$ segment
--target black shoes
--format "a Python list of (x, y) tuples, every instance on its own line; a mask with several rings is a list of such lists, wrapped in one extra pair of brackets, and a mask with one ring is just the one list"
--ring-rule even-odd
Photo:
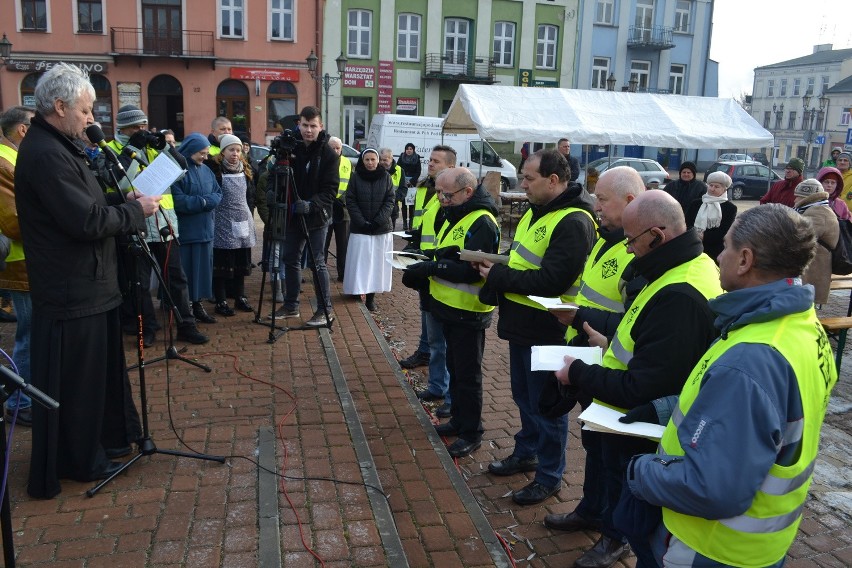
[(457, 436), (458, 432), (457, 428), (451, 424), (451, 421), (446, 423), (435, 426), (435, 429), (438, 434), (442, 436)]
[(133, 451), (130, 445), (122, 447), (116, 448), (106, 448), (105, 451), (106, 457), (110, 460), (127, 456)]
[(561, 488), (561, 482), (553, 487), (547, 487), (535, 481), (521, 489), (516, 491), (512, 495), (512, 500), (519, 505), (528, 505), (537, 504), (556, 494)]
[(106, 479), (114, 475), (121, 469), (124, 464), (120, 462), (109, 461), (107, 466), (99, 471), (92, 474), (90, 478), (85, 481), (96, 481)]
[(200, 322), (205, 323), (216, 323), (216, 318), (208, 314), (205, 309), (201, 302), (192, 302), (192, 312), (195, 319)]
[(470, 441), (460, 438), (447, 447), (448, 453), (455, 458), (467, 456), (481, 446), (481, 441)]
[(254, 311), (252, 307), (249, 303), (247, 298), (241, 295), (235, 302), (235, 309), (245, 312), (252, 312)]
[(488, 467), (488, 471), (494, 475), (503, 476), (508, 476), (523, 472), (529, 472), (536, 471), (538, 465), (538, 461), (537, 457), (525, 458), (518, 458), (513, 454), (502, 460), (491, 462)]
[(375, 303), (374, 294), (366, 294), (365, 305), (368, 311), (373, 312), (377, 312), (377, 307)]
[(593, 530), (598, 531), (602, 528), (600, 520), (595, 521), (589, 520), (583, 517), (575, 511), (564, 514), (549, 514), (544, 517), (544, 525), (551, 529), (569, 532), (574, 532), (584, 530)]
[(411, 369), (421, 366), (425, 366), (428, 365), (430, 358), (430, 354), (418, 351), (417, 351), (410, 356), (400, 361), (399, 363), (402, 368)]
[(574, 562), (574, 567), (579, 568), (608, 568), (628, 553), (630, 549), (628, 544), (615, 540), (603, 535), (601, 535), (597, 542), (579, 558)]
[(435, 410), (435, 415), (439, 418), (450, 418), (452, 415), (451, 408), (451, 404), (446, 402)]
[(327, 327), (334, 321), (334, 317), (333, 313), (329, 309), (328, 316), (321, 310), (314, 313), (312, 317), (306, 322), (305, 321), (305, 326), (310, 328)]
[[(299, 317), (300, 313), (298, 309), (294, 308), (287, 308), (283, 306), (275, 311), (274, 315), (276, 319), (286, 318), (293, 317)], [(272, 315), (268, 316), (267, 315), (267, 319), (272, 319)]]
[[(30, 407), (18, 409), (16, 424), (20, 426), (31, 427), (32, 423), (32, 408)], [(7, 423), (11, 424), (15, 415), (15, 409), (4, 408), (4, 417)]]
[(144, 347), (151, 347), (155, 343), (156, 339), (156, 332), (153, 330), (143, 330), (143, 343)]
[(210, 339), (205, 335), (199, 332), (199, 331), (195, 325), (186, 325), (178, 328), (176, 339), (180, 341), (183, 341), (194, 344), (206, 344)]
[(216, 302), (215, 309), (215, 313), (222, 315), (226, 317), (230, 317), (235, 315), (235, 311), (228, 305), (227, 301)]
[(444, 395), (436, 395), (427, 389), (417, 393), (417, 398), (424, 402), (431, 402), (444, 399)]

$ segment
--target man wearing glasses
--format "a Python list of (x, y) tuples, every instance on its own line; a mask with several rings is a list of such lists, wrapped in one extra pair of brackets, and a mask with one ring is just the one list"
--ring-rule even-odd
[(773, 203), (779, 203), (793, 208), (795, 200), (794, 190), (796, 186), (803, 181), (804, 161), (799, 158), (792, 158), (785, 167), (784, 174), (784, 179), (776, 182), (771, 186), (769, 190), (760, 200), (760, 204)]
[[(565, 357), (565, 367), (557, 373), (557, 378), (563, 385), (573, 385), (600, 403), (625, 412), (660, 398), (678, 394), (694, 366), (715, 338), (714, 315), (707, 302), (722, 293), (716, 263), (704, 253), (702, 243), (694, 230), (687, 230), (682, 209), (673, 197), (662, 191), (647, 191), (632, 201), (624, 210), (622, 218), (627, 250), (634, 254), (633, 268), (648, 280), (648, 284), (641, 290), (621, 321), (600, 365), (590, 365), (571, 357)], [(612, 515), (624, 485), (626, 466), (633, 455), (653, 452), (657, 444), (648, 439), (605, 433), (602, 437), (602, 457), (606, 495), (600, 538), (574, 565), (580, 568), (606, 568), (628, 553), (623, 536), (613, 525)], [(631, 539), (630, 544), (637, 557), (637, 567), (656, 566), (647, 542), (635, 542)]]

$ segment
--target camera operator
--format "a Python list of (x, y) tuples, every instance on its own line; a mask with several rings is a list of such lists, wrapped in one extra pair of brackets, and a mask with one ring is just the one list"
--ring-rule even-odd
[[(324, 258), (325, 236), (331, 219), (332, 205), (337, 193), (339, 180), (338, 163), (339, 157), (328, 145), (329, 136), (323, 127), (319, 108), (312, 106), (305, 106), (300, 113), (299, 131), (293, 135), (290, 131), (283, 132), (273, 144), (273, 151), (281, 153), (291, 146), (294, 187), (289, 188), (290, 193), (285, 198), (290, 207), (287, 216), (287, 225), (283, 251), (285, 274), (284, 316), (289, 317), (299, 316), (299, 297), (301, 290), (301, 259), (306, 240), (310, 238), (310, 248), (316, 268), (314, 286), (319, 308), (305, 324), (311, 327), (327, 326), (333, 319), (328, 273)], [(324, 302), (326, 310), (318, 303)]]

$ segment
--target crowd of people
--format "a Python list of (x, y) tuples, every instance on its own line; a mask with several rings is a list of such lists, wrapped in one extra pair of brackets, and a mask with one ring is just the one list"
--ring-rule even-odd
[[(524, 156), (520, 186), (530, 202), (502, 259), (460, 260), (460, 250), (500, 253), (499, 208), (471, 170), (456, 165), (456, 150), (442, 144), (431, 149), (426, 176), (420, 179), (420, 159), (411, 143), (397, 158), (389, 148), (364, 148), (354, 168), (341, 154), (342, 142), (326, 132), (316, 106), (301, 109), (287, 168), (279, 169), (276, 154), (255, 171), (227, 118), (217, 116), (208, 135), (192, 132), (179, 144), (147, 131), (147, 115), (129, 104), (116, 113), (116, 138), (99, 152), (86, 133), (93, 120), (94, 89), (80, 68), (59, 63), (42, 76), (35, 89), (36, 108), (13, 107), (0, 116), (0, 231), (11, 243), (0, 285), (11, 292), (18, 320), (13, 361), (22, 377), (62, 404), (51, 412), (18, 395), (6, 402), (6, 414), (32, 422), (33, 439), (28, 491), (35, 498), (52, 498), (61, 491), (60, 479), (89, 481), (111, 477), (142, 434), (126, 368), (122, 333), (131, 324), (149, 346), (159, 329), (149, 288), (152, 266), (131, 252), (146, 243), (168, 289), (162, 301), (180, 316), (177, 339), (201, 344), (208, 340), (196, 323), (216, 323), (203, 304), (212, 297), (218, 317), (252, 311), (244, 280), (251, 273), (255, 206), (264, 222), (264, 260), (282, 304), (275, 317), (299, 317), (303, 267), (311, 265), (317, 306), (305, 326), (324, 327), (334, 322), (327, 260), (334, 227), (338, 277), (345, 295), (363, 297), (367, 310), (377, 311), (376, 295), (391, 291), (390, 256), (397, 217), (410, 234), (407, 248), (426, 257), (403, 271), (402, 284), (419, 292), (421, 327), (417, 351), (399, 363), (406, 368), (429, 365), (429, 383), (417, 396), (424, 401), (439, 401), (437, 433), (455, 439), (446, 450), (457, 459), (475, 452), (483, 443), (483, 360), (486, 332), (498, 310), (497, 336), (508, 342), (510, 389), (521, 421), (511, 453), (487, 466), (491, 476), (533, 473), (533, 480), (510, 496), (520, 506), (542, 503), (562, 489), (569, 429), (567, 414), (576, 405), (601, 404), (622, 411), (624, 422), (654, 422), (666, 427), (660, 440), (582, 430), (581, 439), (586, 455), (582, 499), (572, 513), (546, 515), (544, 525), (558, 531), (596, 530), (601, 536), (574, 564), (580, 568), (608, 568), (632, 550), (639, 566), (781, 566), (796, 533), (810, 480), (827, 403), (838, 372), (814, 307), (827, 301), (831, 248), (838, 244), (838, 219), (849, 219), (849, 153), (841, 152), (812, 179), (803, 179), (804, 162), (794, 157), (757, 207), (739, 214), (728, 198), (731, 177), (716, 171), (700, 183), (694, 163), (683, 162), (677, 179), (662, 190), (646, 189), (637, 171), (623, 166), (605, 171), (595, 182), (594, 195), (576, 181), (580, 168), (567, 140)], [(133, 188), (133, 177), (165, 152), (186, 171), (165, 195), (148, 196)], [(530, 368), (533, 345), (601, 346), (602, 361), (595, 365), (569, 356), (557, 373)], [(530, 295), (576, 303), (577, 310), (549, 311)]]

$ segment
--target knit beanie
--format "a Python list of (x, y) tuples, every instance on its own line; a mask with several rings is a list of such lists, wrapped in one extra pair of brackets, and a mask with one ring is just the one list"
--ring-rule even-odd
[(709, 174), (707, 178), (707, 183), (719, 183), (725, 187), (726, 189), (730, 187), (732, 183), (732, 180), (730, 176), (724, 172), (717, 171)]
[(689, 169), (692, 173), (694, 177), (697, 173), (697, 169), (696, 166), (693, 162), (689, 161), (687, 161), (682, 163), (680, 167), (679, 172), (683, 171), (685, 169)]
[(795, 157), (790, 160), (786, 166), (786, 168), (793, 169), (797, 171), (801, 174), (804, 169), (804, 160)]
[(812, 178), (808, 178), (798, 184), (794, 190), (794, 195), (797, 197), (805, 197), (816, 193), (825, 191), (820, 182)]
[(134, 105), (124, 105), (119, 110), (116, 116), (116, 128), (120, 130), (126, 127), (139, 124), (148, 123), (148, 118), (144, 112)]
[(835, 159), (845, 158), (846, 159), (852, 161), (852, 155), (848, 152), (843, 151)]
[(234, 144), (239, 145), (242, 149), (242, 141), (236, 136), (232, 134), (224, 134), (219, 140), (219, 147), (223, 150), (227, 147)]

